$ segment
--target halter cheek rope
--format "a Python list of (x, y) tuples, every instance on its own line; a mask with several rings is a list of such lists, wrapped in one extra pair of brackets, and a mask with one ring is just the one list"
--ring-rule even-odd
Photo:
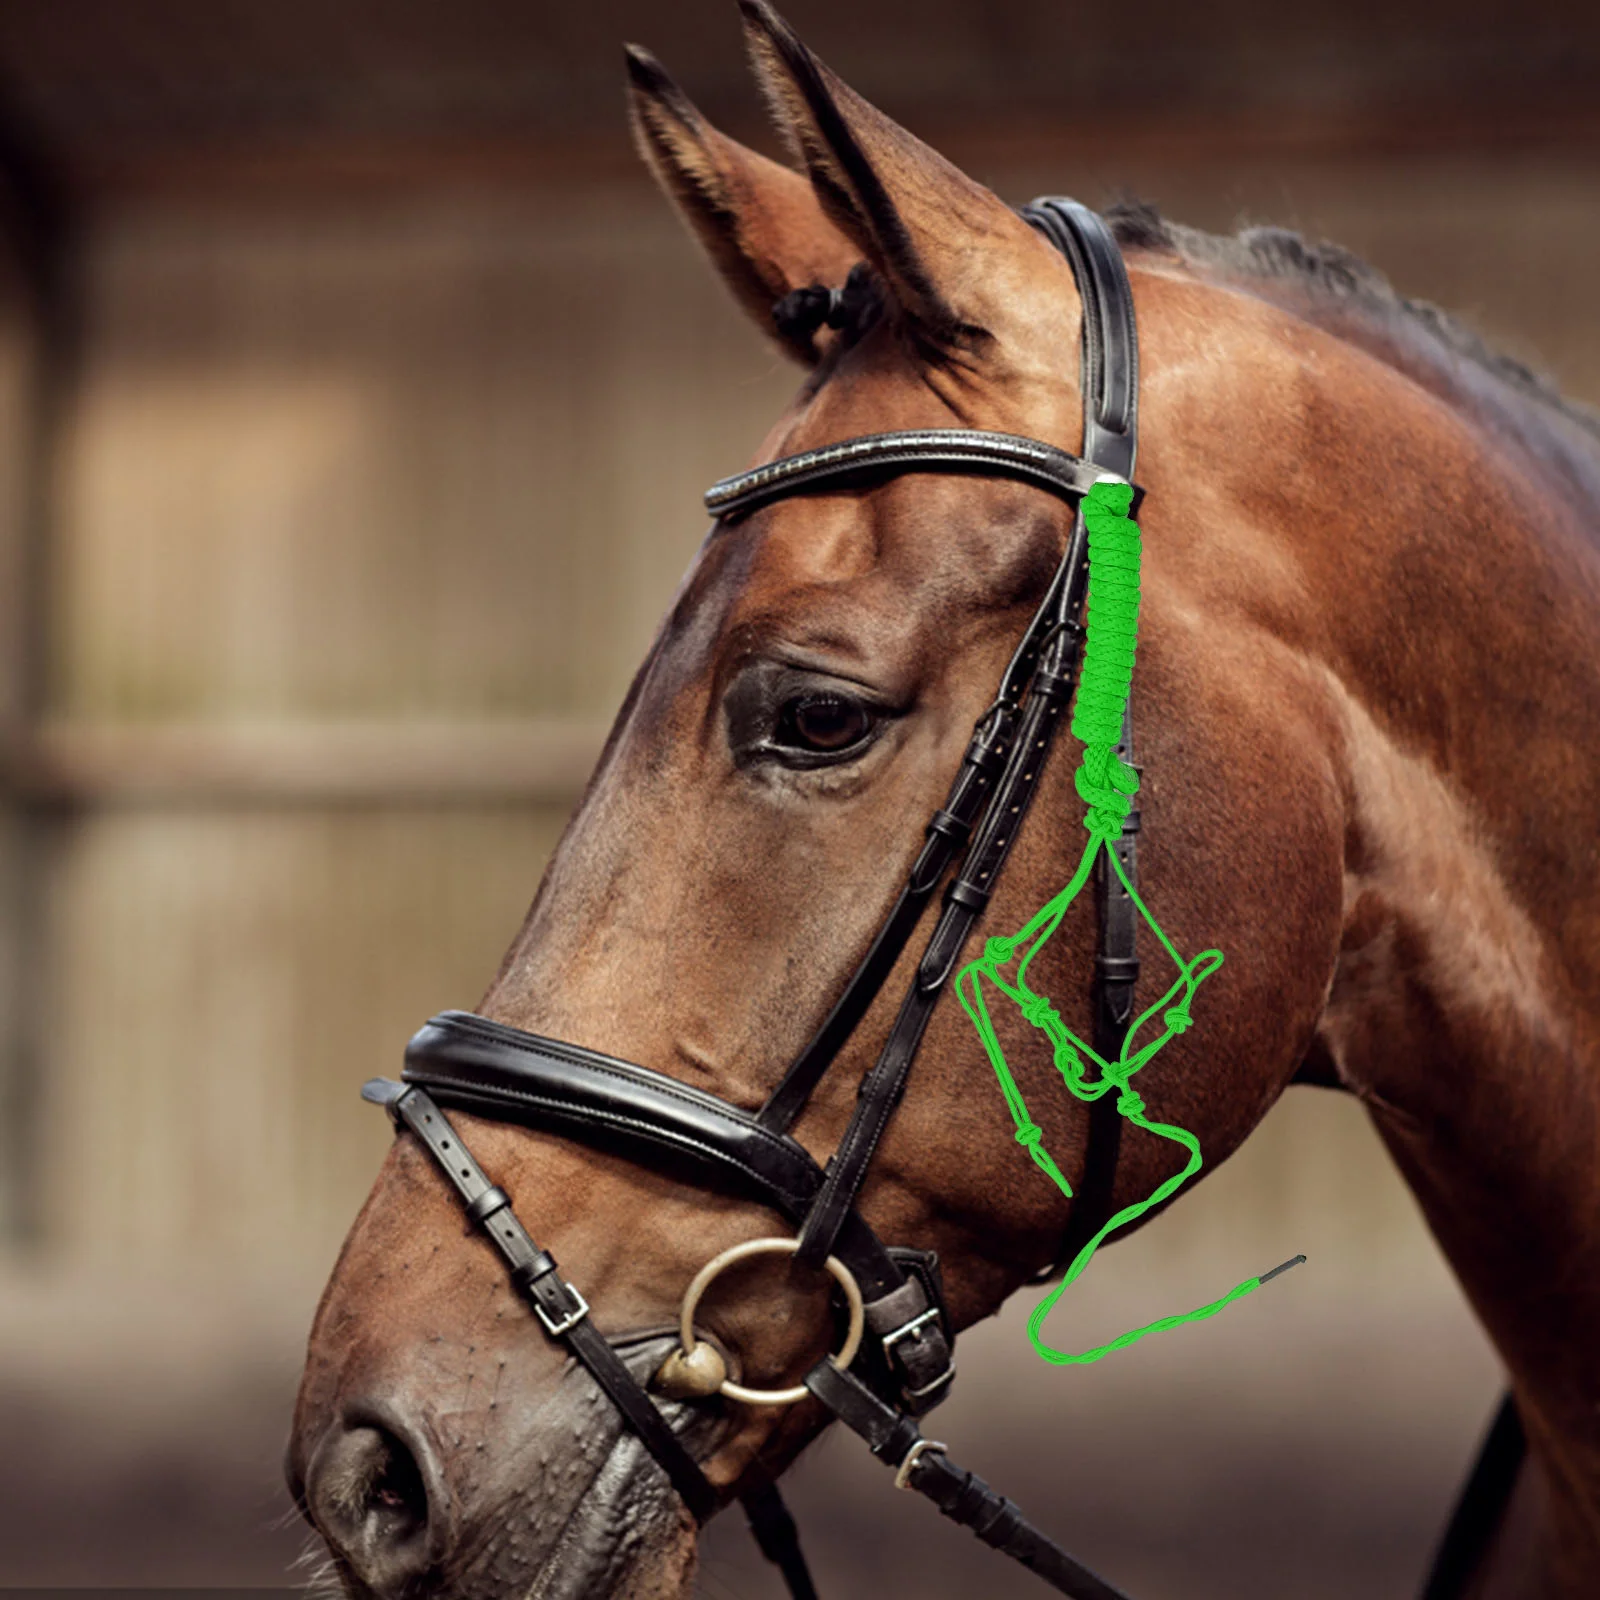
[[(1075, 1600), (1127, 1600), (1031, 1526), (1011, 1503), (955, 1464), (914, 1422), (950, 1391), (953, 1334), (933, 1253), (883, 1244), (856, 1207), (871, 1159), (903, 1093), (922, 1034), (1008, 859), (1075, 684), (1092, 550), (1095, 575), (1087, 704), (1081, 692), (1074, 731), (1091, 744), (1076, 782), (1090, 807), (1091, 843), (1070, 886), (1011, 940), (993, 940), (957, 981), (1017, 1118), (1019, 1140), (1065, 1193), (1073, 1193), (1043, 1146), (999, 1051), (977, 980), (993, 981), (1050, 1037), (1069, 1089), (1091, 1104), (1088, 1158), (1061, 1253), (1071, 1282), (1102, 1238), (1144, 1206), (1108, 1216), (1122, 1120), (1195, 1147), (1192, 1135), (1148, 1121), (1127, 1082), (1162, 1040), (1128, 1056), (1136, 959), (1135, 772), (1126, 697), (1137, 598), (1135, 506), (1138, 352), (1131, 294), (1118, 248), (1100, 217), (1069, 200), (1044, 199), (1022, 212), (1068, 259), (1083, 305), (1084, 449), (1077, 457), (1041, 441), (974, 430), (922, 430), (866, 436), (767, 464), (714, 486), (705, 499), (713, 514), (730, 521), (790, 495), (862, 489), (908, 471), (1008, 476), (1058, 496), (1077, 509), (1063, 557), (984, 714), (893, 909), (817, 1031), (755, 1115), (633, 1063), (452, 1011), (431, 1020), (410, 1043), (402, 1083), (374, 1079), (362, 1092), (421, 1140), (501, 1256), (547, 1332), (587, 1368), (702, 1523), (720, 1499), (664, 1414), (594, 1325), (583, 1297), (519, 1223), (507, 1198), (478, 1167), (441, 1107), (537, 1127), (662, 1163), (783, 1214), (799, 1231), (780, 1246), (860, 1293), (860, 1352), (821, 1359), (783, 1399), (803, 1390), (862, 1438), (907, 1487)], [(850, 1125), (825, 1169), (788, 1132), (881, 989), (942, 882), (942, 908), (882, 1051), (863, 1079)], [(1065, 1032), (1047, 1002), (1026, 988), (1025, 970), (1098, 859), (1100, 914), (1092, 1050)], [(794, 1525), (774, 1485), (761, 1482), (742, 1496), (758, 1542), (798, 1600), (815, 1600)], [(655, 1383), (678, 1399), (715, 1404), (729, 1392), (717, 1352), (698, 1340), (664, 1366)], [(1183, 977), (1161, 1002), (1170, 1035), (1206, 972), (1204, 955), (1186, 967), (1162, 936)], [(1129, 614), (1124, 647), (1103, 626), (1120, 607)], [(1014, 979), (999, 971), (1022, 950)]]
[[(1126, 746), (1126, 713), (1136, 645), (1139, 598), (1140, 534), (1127, 514), (1133, 493), (1126, 485), (1102, 484), (1090, 489), (1081, 506), (1090, 549), (1087, 643), (1071, 729), (1085, 746), (1074, 784), (1087, 806), (1088, 843), (1070, 882), (1014, 936), (987, 940), (983, 955), (960, 971), (956, 994), (977, 1030), (1016, 1125), (1016, 1137), (1034, 1162), (1069, 1199), (1075, 1193), (1047, 1149), (1002, 1051), (979, 980), (986, 979), (1015, 1003), (1025, 1019), (1051, 1042), (1055, 1064), (1070, 1092), (1089, 1104), (1112, 1103), (1118, 1115), (1147, 1132), (1176, 1142), (1188, 1153), (1185, 1165), (1145, 1198), (1105, 1219), (1073, 1255), (1061, 1281), (1030, 1315), (1027, 1333), (1037, 1353), (1050, 1365), (1089, 1364), (1152, 1333), (1207, 1318), (1305, 1259), (1301, 1255), (1196, 1310), (1163, 1318), (1085, 1352), (1073, 1354), (1052, 1347), (1041, 1337), (1041, 1325), (1108, 1235), (1171, 1196), (1201, 1168), (1199, 1141), (1187, 1129), (1146, 1119), (1144, 1103), (1128, 1082), (1171, 1038), (1189, 1029), (1193, 998), (1200, 983), (1223, 963), (1221, 951), (1209, 950), (1185, 963), (1146, 908), (1112, 846), (1121, 839), (1139, 777), (1118, 752)], [(1028, 988), (1026, 970), (1059, 926), (1097, 860), (1110, 863), (1127, 897), (1151, 927), (1180, 974), (1168, 991), (1124, 1031), (1116, 1059), (1109, 1061), (1068, 1029), (1047, 998)], [(1166, 1030), (1129, 1057), (1139, 1029), (1159, 1011)], [(1083, 1057), (1093, 1059), (1099, 1076), (1089, 1079)], [(1002, 971), (1015, 961), (1016, 974), (1008, 980)]]

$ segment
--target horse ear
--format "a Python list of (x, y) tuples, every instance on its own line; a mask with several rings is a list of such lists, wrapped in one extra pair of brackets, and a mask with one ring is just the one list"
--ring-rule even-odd
[(768, 336), (788, 354), (810, 365), (820, 354), (804, 320), (774, 320), (774, 304), (795, 291), (815, 285), (840, 287), (861, 255), (860, 248), (827, 217), (808, 178), (757, 153), (713, 128), (653, 56), (638, 46), (625, 46), (629, 80), (630, 114), (637, 146), (646, 162), (738, 300)]
[[(739, 0), (755, 71), (779, 125), (799, 161), (806, 167), (825, 212), (852, 238), (890, 288), (898, 306), (919, 333), (940, 347), (969, 342), (1000, 330), (1013, 287), (1005, 281), (1005, 261), (1016, 258), (1015, 241), (1040, 242), (1026, 223), (997, 197), (862, 98), (815, 56), (766, 0)], [(1009, 240), (1011, 250), (994, 248)]]

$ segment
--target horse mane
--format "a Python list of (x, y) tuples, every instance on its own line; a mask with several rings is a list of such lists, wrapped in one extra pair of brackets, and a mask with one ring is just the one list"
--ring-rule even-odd
[(1341, 246), (1276, 226), (1249, 226), (1230, 236), (1218, 236), (1167, 220), (1149, 203), (1130, 199), (1109, 207), (1105, 214), (1120, 244), (1173, 254), (1194, 267), (1238, 281), (1260, 295), (1317, 321), (1319, 312), (1340, 325), (1335, 329), (1403, 370), (1409, 370), (1396, 346), (1414, 334), (1459, 378), (1462, 361), (1499, 382), (1509, 400), (1530, 401), (1575, 424), (1600, 441), (1600, 411), (1563, 395), (1554, 380), (1493, 347), (1456, 317), (1429, 302), (1400, 294), (1382, 272)]
[[(1566, 477), (1587, 512), (1600, 504), (1600, 410), (1563, 394), (1554, 379), (1495, 347), (1457, 317), (1430, 302), (1400, 294), (1383, 273), (1346, 248), (1278, 226), (1250, 226), (1226, 237), (1167, 220), (1150, 202), (1124, 198), (1102, 213), (1122, 247), (1169, 254), (1206, 276), (1236, 285), (1352, 342), (1528, 450), (1533, 457)], [(887, 314), (890, 296), (875, 274), (862, 263), (838, 292), (816, 285), (787, 296), (772, 308), (776, 326), (814, 331), (825, 323), (840, 333), (807, 382), (812, 393), (828, 379), (841, 357)]]

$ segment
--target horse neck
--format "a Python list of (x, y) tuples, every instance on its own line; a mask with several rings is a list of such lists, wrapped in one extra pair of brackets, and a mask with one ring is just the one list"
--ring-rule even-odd
[(1441, 420), (1431, 402), (1415, 403), (1414, 415), (1429, 413), (1423, 441), (1411, 447), (1418, 470), (1389, 478), (1376, 506), (1391, 547), (1372, 565), (1323, 669), (1342, 738), (1348, 810), (1344, 934), (1317, 1041), (1340, 1082), (1361, 1097), (1508, 1367), (1572, 1542), (1600, 1551), (1600, 1416), (1592, 1353), (1600, 1344), (1600, 1188), (1595, 1177), (1600, 1115), (1600, 854), (1594, 843), (1600, 773), (1600, 508), (1584, 495), (1583, 476), (1600, 485), (1600, 449), (1589, 472), (1545, 475), (1524, 442), (1497, 446), (1460, 416)]

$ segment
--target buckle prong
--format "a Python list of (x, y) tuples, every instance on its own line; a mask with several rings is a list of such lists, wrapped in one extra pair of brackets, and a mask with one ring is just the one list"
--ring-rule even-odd
[(896, 1471), (894, 1482), (895, 1488), (909, 1491), (912, 1487), (910, 1477), (922, 1455), (932, 1452), (946, 1454), (947, 1446), (942, 1442), (925, 1438), (918, 1438), (911, 1446)]
[(576, 1302), (576, 1308), (558, 1322), (553, 1320), (540, 1303), (534, 1301), (534, 1310), (549, 1335), (553, 1338), (561, 1338), (587, 1316), (590, 1308), (581, 1291), (569, 1283), (565, 1286)]
[(890, 1353), (896, 1344), (918, 1332), (930, 1322), (936, 1322), (939, 1317), (938, 1307), (931, 1306), (881, 1338), (880, 1342), (885, 1354)]

